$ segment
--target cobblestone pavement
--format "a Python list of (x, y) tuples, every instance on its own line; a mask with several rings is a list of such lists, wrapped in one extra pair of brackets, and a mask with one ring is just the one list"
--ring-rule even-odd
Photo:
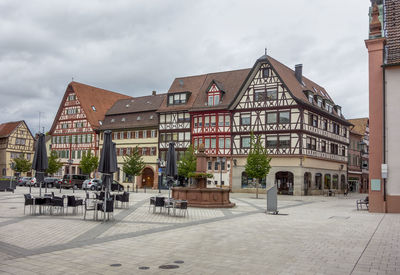
[[(280, 215), (265, 215), (266, 200), (263, 194), (256, 200), (254, 194), (231, 194), (231, 200), (237, 206), (230, 209), (212, 209), (190, 208), (186, 217), (149, 212), (149, 197), (155, 195), (157, 191), (130, 193), (130, 205), (128, 209), (116, 209), (113, 221), (103, 223), (92, 219), (93, 214), (89, 212), (88, 219), (84, 220), (82, 214), (72, 215), (50, 215), (32, 216), (23, 214), (23, 194), (29, 192), (29, 188), (19, 187), (15, 193), (0, 193), (0, 273), (9, 274), (170, 274), (356, 274), (400, 274), (400, 216), (395, 214), (375, 214), (356, 210), (355, 202), (361, 195), (329, 197), (279, 196), (278, 200)], [(75, 195), (84, 197), (84, 191), (76, 191)], [(63, 194), (70, 194), (71, 190), (63, 190)], [(33, 192), (38, 194), (38, 189), (34, 187)]]

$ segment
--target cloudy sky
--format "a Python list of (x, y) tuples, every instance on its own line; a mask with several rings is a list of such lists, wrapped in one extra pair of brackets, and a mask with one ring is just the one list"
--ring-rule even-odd
[(133, 96), (148, 95), (151, 91), (166, 92), (175, 77), (252, 67), (257, 58), (263, 55), (265, 46), (271, 56), (292, 68), (298, 63), (303, 63), (303, 74), (327, 89), (336, 104), (341, 105), (346, 118), (368, 116), (367, 51), (364, 44), (368, 31), (368, 0), (249, 0), (243, 1), (225, 0), (211, 1), (125, 0), (103, 1), (74, 0), (62, 1), (26, 1), (0, 0), (0, 123), (19, 120), (25, 120), (33, 133), (39, 130), (39, 111), (41, 118), (41, 125), (48, 132), (68, 83), (72, 80)]

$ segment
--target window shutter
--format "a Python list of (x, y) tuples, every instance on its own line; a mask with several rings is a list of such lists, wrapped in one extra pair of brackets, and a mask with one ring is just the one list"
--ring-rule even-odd
[(139, 138), (143, 138), (143, 131), (139, 131)]
[(147, 130), (147, 138), (150, 138), (151, 136), (151, 131), (149, 130)]

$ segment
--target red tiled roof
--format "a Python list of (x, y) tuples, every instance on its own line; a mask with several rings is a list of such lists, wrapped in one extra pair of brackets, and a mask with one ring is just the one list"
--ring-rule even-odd
[(386, 34), (387, 61), (386, 64), (395, 64), (400, 63), (400, 0), (387, 0), (383, 3), (385, 3), (385, 18), (386, 22), (385, 26)]
[(364, 136), (366, 131), (367, 125), (368, 127), (369, 119), (367, 118), (358, 118), (354, 119), (348, 119), (349, 122), (355, 126), (351, 128), (351, 132), (356, 134)]
[(1, 124), (0, 125), (0, 138), (7, 137), (12, 133), (19, 124), (23, 122), (24, 121), (18, 121), (14, 122), (9, 122)]
[[(127, 99), (132, 97), (114, 92), (91, 86), (81, 83), (75, 82), (71, 82), (68, 86), (65, 93), (57, 114), (53, 123), (50, 133), (53, 133), (57, 122), (64, 106), (65, 101), (69, 92), (75, 92), (78, 100), (86, 115), (87, 119), (93, 128), (96, 129), (100, 126), (98, 122), (103, 120), (106, 113), (118, 99)], [(95, 110), (91, 109), (94, 105)]]

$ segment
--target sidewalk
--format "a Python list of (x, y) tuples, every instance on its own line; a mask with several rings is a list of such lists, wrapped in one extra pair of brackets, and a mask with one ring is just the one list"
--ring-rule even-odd
[[(189, 208), (189, 217), (174, 217), (163, 214), (154, 214), (148, 211), (148, 201), (157, 191), (130, 194), (130, 209), (117, 209), (114, 222), (103, 223), (90, 220), (83, 220), (83, 216), (23, 216), (23, 193), (29, 192), (28, 188), (17, 188), (16, 193), (0, 193), (0, 272), (14, 274), (118, 274), (122, 273), (165, 274), (350, 274), (400, 274), (400, 216), (393, 214), (379, 214), (356, 210), (355, 200), (366, 195), (359, 195), (330, 197), (278, 196), (279, 215), (268, 215), (264, 213), (266, 205), (266, 198), (255, 199), (255, 194), (232, 193), (231, 200), (237, 205), (233, 209), (211, 209)], [(164, 265), (172, 265), (173, 269), (160, 269)], [(83, 196), (85, 192), (79, 191), (75, 194)]]

